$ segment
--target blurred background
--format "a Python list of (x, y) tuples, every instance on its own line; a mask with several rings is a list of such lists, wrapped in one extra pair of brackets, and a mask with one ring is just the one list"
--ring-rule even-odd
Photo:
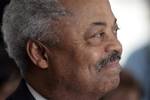
[(150, 100), (150, 80), (149, 76), (150, 70), (150, 28), (150, 0), (110, 0), (111, 5), (114, 13), (116, 17), (118, 20), (118, 24), (120, 28), (120, 29), (118, 32), (118, 37), (121, 42), (123, 46), (123, 53), (121, 63), (124, 69), (127, 69), (132, 75), (140, 84), (143, 90), (144, 95), (142, 96), (142, 100)]
[[(118, 32), (118, 37), (121, 42), (123, 46), (123, 53), (121, 63), (121, 64), (125, 70), (126, 69), (129, 71), (133, 78), (135, 78), (140, 85), (143, 90), (142, 97), (140, 100), (150, 100), (150, 80), (149, 76), (150, 70), (150, 27), (149, 29), (150, 23), (150, 0), (110, 0), (110, 1), (112, 8), (113, 11), (115, 15), (118, 20), (118, 24), (120, 28), (120, 29)], [(0, 12), (1, 14), (0, 18), (2, 18), (2, 14), (4, 6), (10, 1), (8, 0), (0, 0)], [(0, 47), (4, 49), (4, 45), (2, 41), (2, 37), (0, 34)], [(0, 22), (0, 27), (1, 25), (1, 20)], [(132, 100), (134, 99), (129, 99)]]
[(150, 0), (110, 0), (111, 5), (114, 13), (116, 17), (118, 20), (118, 24), (120, 28), (120, 29), (118, 32), (118, 37), (122, 44), (124, 49), (121, 63), (124, 65), (128, 59), (128, 58), (135, 50), (139, 49), (144, 46), (148, 44), (149, 44), (150, 40), (150, 27), (149, 29), (150, 23)]

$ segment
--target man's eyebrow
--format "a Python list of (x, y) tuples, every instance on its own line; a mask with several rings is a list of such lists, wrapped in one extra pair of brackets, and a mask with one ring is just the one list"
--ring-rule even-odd
[(117, 19), (115, 17), (114, 26), (115, 28), (116, 26), (119, 30), (118, 22), (117, 24)]
[[(106, 26), (106, 23), (101, 21), (97, 21), (99, 22), (93, 22), (92, 25), (101, 26)], [(114, 18), (114, 22), (113, 23), (114, 25), (117, 24), (117, 20), (118, 19)]]
[(99, 22), (101, 21), (97, 22), (93, 22), (92, 25), (101, 26), (106, 26), (106, 23), (104, 22)]
[(115, 17), (114, 24), (117, 24), (117, 19)]

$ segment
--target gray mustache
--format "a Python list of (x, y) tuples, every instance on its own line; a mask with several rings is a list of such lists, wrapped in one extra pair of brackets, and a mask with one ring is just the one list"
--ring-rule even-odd
[(102, 59), (99, 61), (98, 62), (96, 65), (97, 70), (100, 71), (101, 68), (109, 63), (114, 61), (122, 59), (121, 58), (121, 54), (118, 52), (114, 51), (106, 57)]

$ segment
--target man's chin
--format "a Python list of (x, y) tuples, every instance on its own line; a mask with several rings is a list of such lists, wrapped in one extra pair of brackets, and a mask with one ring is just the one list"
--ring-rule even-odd
[(119, 63), (117, 67), (109, 68), (106, 70), (109, 71), (109, 75), (107, 77), (107, 82), (105, 82), (106, 86), (106, 90), (105, 88), (106, 92), (107, 93), (115, 89), (119, 86), (120, 80), (120, 75), (121, 69), (122, 69), (120, 65), (119, 66)]
[[(103, 88), (100, 88), (99, 93), (103, 93), (99, 95), (103, 96), (110, 92), (118, 87), (120, 82), (120, 78), (119, 75), (115, 75), (117, 76), (112, 77), (108, 80), (104, 82), (104, 84)], [(102, 87), (101, 85), (100, 87)]]
[[(120, 78), (118, 74), (118, 78), (114, 79), (113, 85), (111, 90), (110, 88), (110, 92), (111, 91), (115, 89), (119, 86), (120, 80)], [(109, 92), (109, 91), (108, 90), (108, 92)]]

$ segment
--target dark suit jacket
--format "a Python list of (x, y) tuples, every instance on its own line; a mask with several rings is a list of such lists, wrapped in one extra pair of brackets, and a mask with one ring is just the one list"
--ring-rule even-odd
[(20, 84), (14, 93), (5, 100), (34, 100), (36, 99), (32, 96), (27, 87), (24, 80), (23, 79), (20, 83)]

